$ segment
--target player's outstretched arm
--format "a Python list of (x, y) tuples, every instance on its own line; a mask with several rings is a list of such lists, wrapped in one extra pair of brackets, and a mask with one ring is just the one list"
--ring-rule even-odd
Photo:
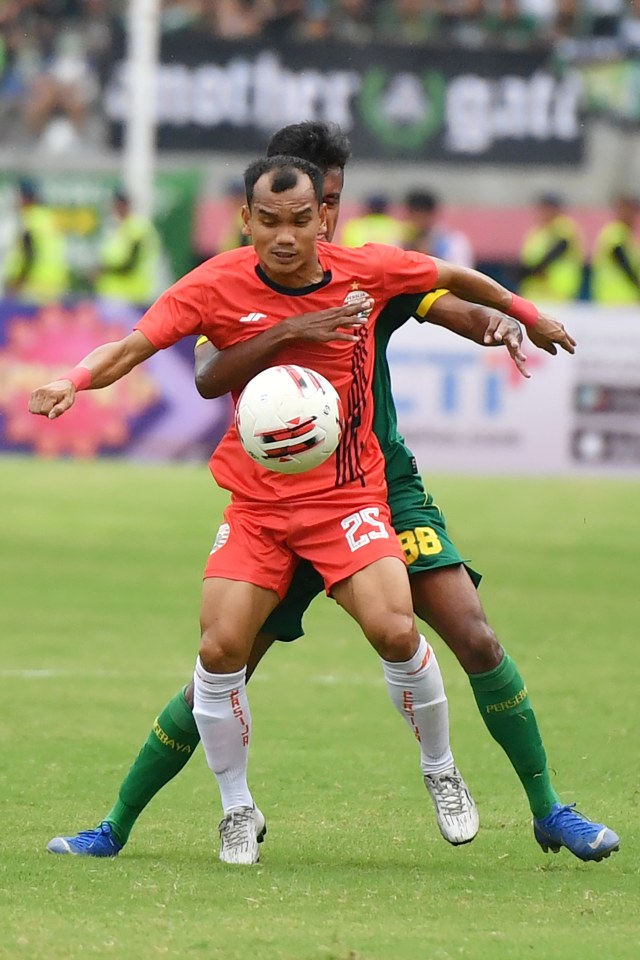
[(327, 342), (336, 340), (353, 341), (358, 339), (357, 328), (365, 323), (373, 304), (371, 299), (354, 304), (342, 305), (313, 313), (308, 313), (284, 319), (269, 329), (222, 351), (217, 351), (215, 347), (207, 341), (201, 342), (195, 350), (195, 381), (199, 394), (208, 400), (242, 388), (251, 378), (271, 364), (283, 348), (295, 342)]
[(522, 350), (523, 331), (515, 320), (496, 310), (483, 306), (466, 302), (448, 292), (431, 303), (425, 319), (429, 322), (447, 329), (461, 336), (485, 346), (502, 346), (506, 348), (523, 377), (530, 378), (530, 374), (526, 367), (526, 357)]
[(137, 365), (158, 351), (141, 332), (135, 331), (121, 340), (101, 345), (89, 354), (72, 370), (60, 378), (34, 390), (30, 396), (29, 409), (31, 413), (54, 419), (60, 416), (73, 405), (77, 391), (83, 389), (96, 389), (110, 385), (123, 377)]
[(534, 304), (513, 293), (494, 280), (476, 270), (460, 267), (436, 258), (432, 258), (438, 270), (437, 286), (449, 290), (464, 300), (495, 308), (523, 323), (532, 342), (541, 349), (553, 354), (557, 352), (555, 344), (559, 345), (569, 353), (575, 352), (575, 342), (562, 325), (551, 317), (541, 313)]

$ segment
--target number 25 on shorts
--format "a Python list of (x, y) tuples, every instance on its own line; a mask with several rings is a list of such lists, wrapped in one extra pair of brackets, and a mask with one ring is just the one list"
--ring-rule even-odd
[(407, 530), (398, 534), (398, 539), (404, 552), (407, 565), (411, 565), (414, 562), (421, 556), (433, 555), (441, 552), (443, 547), (441, 542), (433, 528), (429, 527), (418, 527), (412, 530)]

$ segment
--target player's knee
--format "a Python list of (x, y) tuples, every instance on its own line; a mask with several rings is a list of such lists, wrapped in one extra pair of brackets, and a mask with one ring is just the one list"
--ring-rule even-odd
[(218, 626), (214, 629), (203, 629), (201, 637), (199, 652), (200, 660), (206, 671), (213, 673), (231, 673), (242, 669), (246, 663), (246, 658), (243, 650), (238, 648), (236, 640), (232, 634), (227, 634)]
[(461, 642), (455, 645), (454, 652), (467, 674), (475, 674), (489, 672), (498, 666), (504, 655), (504, 651), (492, 629), (484, 617), (474, 616), (468, 618), (461, 635)]
[(418, 643), (418, 634), (413, 617), (403, 613), (389, 613), (376, 618), (375, 626), (368, 631), (369, 640), (383, 659), (392, 662), (403, 662), (409, 660), (415, 653)]

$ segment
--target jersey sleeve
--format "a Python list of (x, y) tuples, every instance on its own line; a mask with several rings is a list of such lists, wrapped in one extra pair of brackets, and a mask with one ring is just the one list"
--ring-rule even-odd
[(171, 287), (163, 294), (158, 299), (146, 312), (133, 329), (140, 331), (157, 349), (167, 348), (186, 336), (200, 333), (204, 311), (201, 298), (196, 291)]
[(436, 264), (432, 257), (415, 251), (406, 251), (396, 247), (380, 245), (370, 245), (376, 248), (383, 271), (384, 295), (388, 299), (403, 293), (421, 293), (425, 296), (425, 291), (430, 291), (437, 285), (438, 271)]

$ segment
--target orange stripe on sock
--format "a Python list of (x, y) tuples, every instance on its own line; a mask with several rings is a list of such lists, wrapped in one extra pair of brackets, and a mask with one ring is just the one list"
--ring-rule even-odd
[(427, 650), (421, 663), (419, 667), (414, 671), (408, 673), (408, 676), (412, 676), (415, 675), (423, 669), (427, 664), (431, 655), (431, 650), (430, 646), (427, 646)]

